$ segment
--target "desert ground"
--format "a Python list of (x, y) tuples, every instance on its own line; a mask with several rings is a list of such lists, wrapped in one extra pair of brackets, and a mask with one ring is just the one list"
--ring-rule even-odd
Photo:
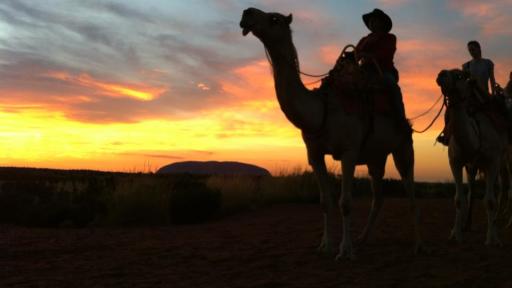
[[(473, 230), (467, 234), (464, 245), (447, 240), (454, 216), (452, 199), (420, 199), (423, 236), (432, 253), (425, 255), (413, 255), (412, 228), (407, 199), (386, 199), (374, 237), (364, 246), (358, 247), (356, 261), (334, 262), (334, 255), (327, 256), (318, 254), (315, 249), (319, 241), (322, 229), (321, 209), (317, 204), (281, 204), (227, 216), (204, 224), (130, 228), (25, 228), (18, 226), (1, 226), (0, 231), (0, 287), (512, 287), (512, 230), (499, 229), (504, 247), (488, 247), (484, 246), (486, 227), (485, 213), (481, 201), (476, 201)], [(354, 204), (354, 234), (361, 230), (365, 222), (369, 206), (369, 198), (358, 198)]]

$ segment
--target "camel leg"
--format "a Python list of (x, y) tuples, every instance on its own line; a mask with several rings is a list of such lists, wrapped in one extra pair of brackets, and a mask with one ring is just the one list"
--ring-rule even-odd
[(508, 194), (507, 193), (506, 191), (508, 190), (509, 186), (508, 168), (506, 166), (504, 162), (500, 169), (498, 175), (496, 182), (499, 183), (495, 186), (497, 186), (497, 192), (496, 190), (497, 197), (497, 201), (496, 218), (499, 218), (500, 214), (504, 212)]
[(351, 226), (352, 193), (354, 172), (355, 168), (355, 157), (351, 155), (353, 157), (344, 156), (342, 160), (342, 192), (339, 203), (343, 218), (343, 223), (342, 228), (343, 230), (342, 241), (340, 244), (340, 249), (339, 253), (336, 257), (336, 260), (341, 260), (345, 258), (353, 260), (355, 258), (353, 250), (350, 228)]
[[(512, 183), (508, 184), (510, 185), (507, 192), (508, 193), (508, 197), (507, 206), (504, 213), (506, 215), (508, 215), (512, 209), (511, 210), (512, 202)], [(509, 228), (512, 226), (512, 215), (511, 215), (508, 222), (506, 227)], [(512, 182), (512, 178), (510, 175), (509, 178)]]
[(415, 243), (415, 253), (419, 253), (421, 251), (426, 251), (423, 245), (420, 230), (419, 224), (420, 220), (420, 213), (418, 208), (416, 204), (414, 184), (414, 151), (411, 142), (411, 144), (402, 147), (396, 151), (392, 153), (394, 162), (397, 169), (400, 175), (405, 189), (409, 197), (410, 203), (410, 211), (412, 215), (414, 227)]
[[(494, 163), (490, 163), (489, 167), (486, 172), (486, 191), (484, 199), (484, 203), (487, 211), (488, 225), (487, 236), (485, 244), (488, 245), (501, 245), (501, 242), (498, 238), (497, 234), (496, 219), (496, 215), (497, 203), (494, 191), (495, 182), (499, 171), (499, 165), (491, 165)], [(498, 164), (497, 162), (493, 164)]]
[(317, 251), (328, 254), (332, 253), (333, 249), (334, 237), (333, 229), (336, 215), (336, 206), (335, 195), (331, 185), (329, 179), (324, 159), (323, 158), (313, 161), (312, 167), (318, 181), (320, 192), (320, 201), (323, 212), (324, 223), (323, 230), (323, 235)]
[(478, 170), (476, 168), (472, 167), (467, 167), (466, 165), (466, 172), (468, 183), (467, 206), (468, 208), (465, 222), (462, 231), (469, 231), (471, 230), (472, 222), (472, 216), (473, 206), (474, 200), (475, 184), (476, 175)]
[(506, 194), (507, 192), (507, 203), (505, 204), (504, 211), (503, 210), (504, 215), (508, 215), (508, 213), (510, 213), (512, 209), (512, 178), (511, 171), (510, 167), (506, 170), (508, 170), (508, 188)]
[(510, 161), (508, 156), (506, 159), (501, 172), (503, 178), (505, 179), (504, 182), (507, 186), (502, 190), (502, 194), (500, 198), (498, 207), (499, 207), (498, 211), (504, 215), (508, 215), (512, 201), (512, 181), (511, 168), (509, 164)]
[[(505, 158), (504, 162), (505, 170), (507, 174), (507, 180), (508, 186), (506, 190), (507, 196), (507, 203), (503, 205), (505, 205), (503, 213), (506, 217), (511, 211), (512, 201), (512, 176), (511, 157), (511, 153), (510, 146), (509, 146), (506, 153), (505, 154)], [(509, 229), (512, 225), (512, 215), (511, 215), (506, 226)]]
[(385, 166), (386, 158), (384, 158), (379, 161), (368, 165), (369, 173), (371, 177), (372, 181), (372, 187), (373, 197), (367, 224), (357, 239), (357, 243), (362, 244), (366, 242), (373, 231), (376, 219), (383, 204), (382, 185), (382, 181), (385, 171)]
[(463, 167), (458, 161), (450, 159), (450, 168), (451, 168), (455, 183), (455, 192), (454, 201), (456, 210), (455, 217), (454, 226), (451, 231), (450, 239), (454, 239), (459, 243), (463, 241), (462, 233), (463, 223), (466, 219), (467, 209), (467, 203), (466, 196), (463, 190)]
[(503, 214), (505, 217), (509, 213), (512, 207), (511, 208), (512, 200), (512, 176), (511, 157), (512, 155), (510, 155), (511, 151), (510, 148), (508, 148), (504, 158), (505, 158), (503, 162), (504, 162), (502, 170), (502, 174), (506, 179), (506, 183), (507, 187), (502, 191), (507, 194), (501, 198), (506, 198), (505, 200), (501, 199), (499, 204), (500, 210)]

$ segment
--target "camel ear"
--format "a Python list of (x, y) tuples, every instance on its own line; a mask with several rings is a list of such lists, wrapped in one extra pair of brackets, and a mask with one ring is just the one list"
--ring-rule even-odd
[(289, 14), (286, 18), (286, 22), (289, 26), (292, 22), (293, 18), (292, 14)]

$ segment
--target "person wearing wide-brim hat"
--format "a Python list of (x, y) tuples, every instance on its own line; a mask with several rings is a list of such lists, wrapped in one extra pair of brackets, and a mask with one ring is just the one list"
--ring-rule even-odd
[(402, 99), (402, 95), (399, 85), (398, 87), (399, 74), (394, 64), (394, 57), (396, 50), (397, 39), (395, 35), (390, 33), (393, 23), (390, 17), (380, 9), (375, 9), (369, 13), (363, 15), (362, 18), (364, 23), (371, 33), (361, 39), (357, 44), (356, 49), (358, 60), (362, 60), (362, 67), (378, 78), (382, 71), (382, 77), (392, 95), (392, 99), (399, 125), (410, 132), (410, 126), (405, 116), (405, 111)]
[(395, 35), (390, 33), (393, 25), (390, 17), (380, 9), (375, 9), (371, 12), (363, 15), (362, 18), (364, 23), (371, 33), (361, 39), (357, 45), (356, 50), (358, 55), (363, 58), (366, 62), (374, 62), (366, 58), (374, 58), (377, 62), (381, 70), (396, 70), (393, 60), (396, 49), (396, 44), (397, 40)]
[(392, 21), (390, 17), (380, 9), (374, 9), (372, 12), (362, 15), (363, 21), (370, 31), (374, 31), (377, 27), (370, 27), (370, 21), (373, 17), (373, 19), (377, 18), (381, 21), (382, 27), (381, 26), (382, 30), (383, 31), (387, 33), (391, 31), (392, 27)]

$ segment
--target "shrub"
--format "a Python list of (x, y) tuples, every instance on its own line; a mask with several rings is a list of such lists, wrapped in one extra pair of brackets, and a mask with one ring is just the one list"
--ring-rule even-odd
[(171, 223), (178, 224), (188, 224), (199, 223), (209, 219), (221, 209), (221, 194), (219, 190), (210, 188), (202, 181), (189, 177), (183, 177), (185, 178), (178, 179), (171, 191), (169, 202), (169, 216)]
[(141, 176), (133, 176), (123, 177), (119, 178), (114, 190), (112, 199), (109, 201), (108, 214), (104, 222), (108, 225), (164, 225), (169, 223), (168, 214), (169, 207), (168, 202), (169, 195), (167, 194), (169, 183), (163, 179)]
[(209, 188), (220, 192), (222, 201), (221, 206), (221, 210), (223, 214), (230, 214), (242, 211), (252, 210), (261, 204), (261, 176), (254, 176), (232, 175), (228, 176), (216, 175), (217, 176), (212, 176), (207, 179), (206, 184)]

